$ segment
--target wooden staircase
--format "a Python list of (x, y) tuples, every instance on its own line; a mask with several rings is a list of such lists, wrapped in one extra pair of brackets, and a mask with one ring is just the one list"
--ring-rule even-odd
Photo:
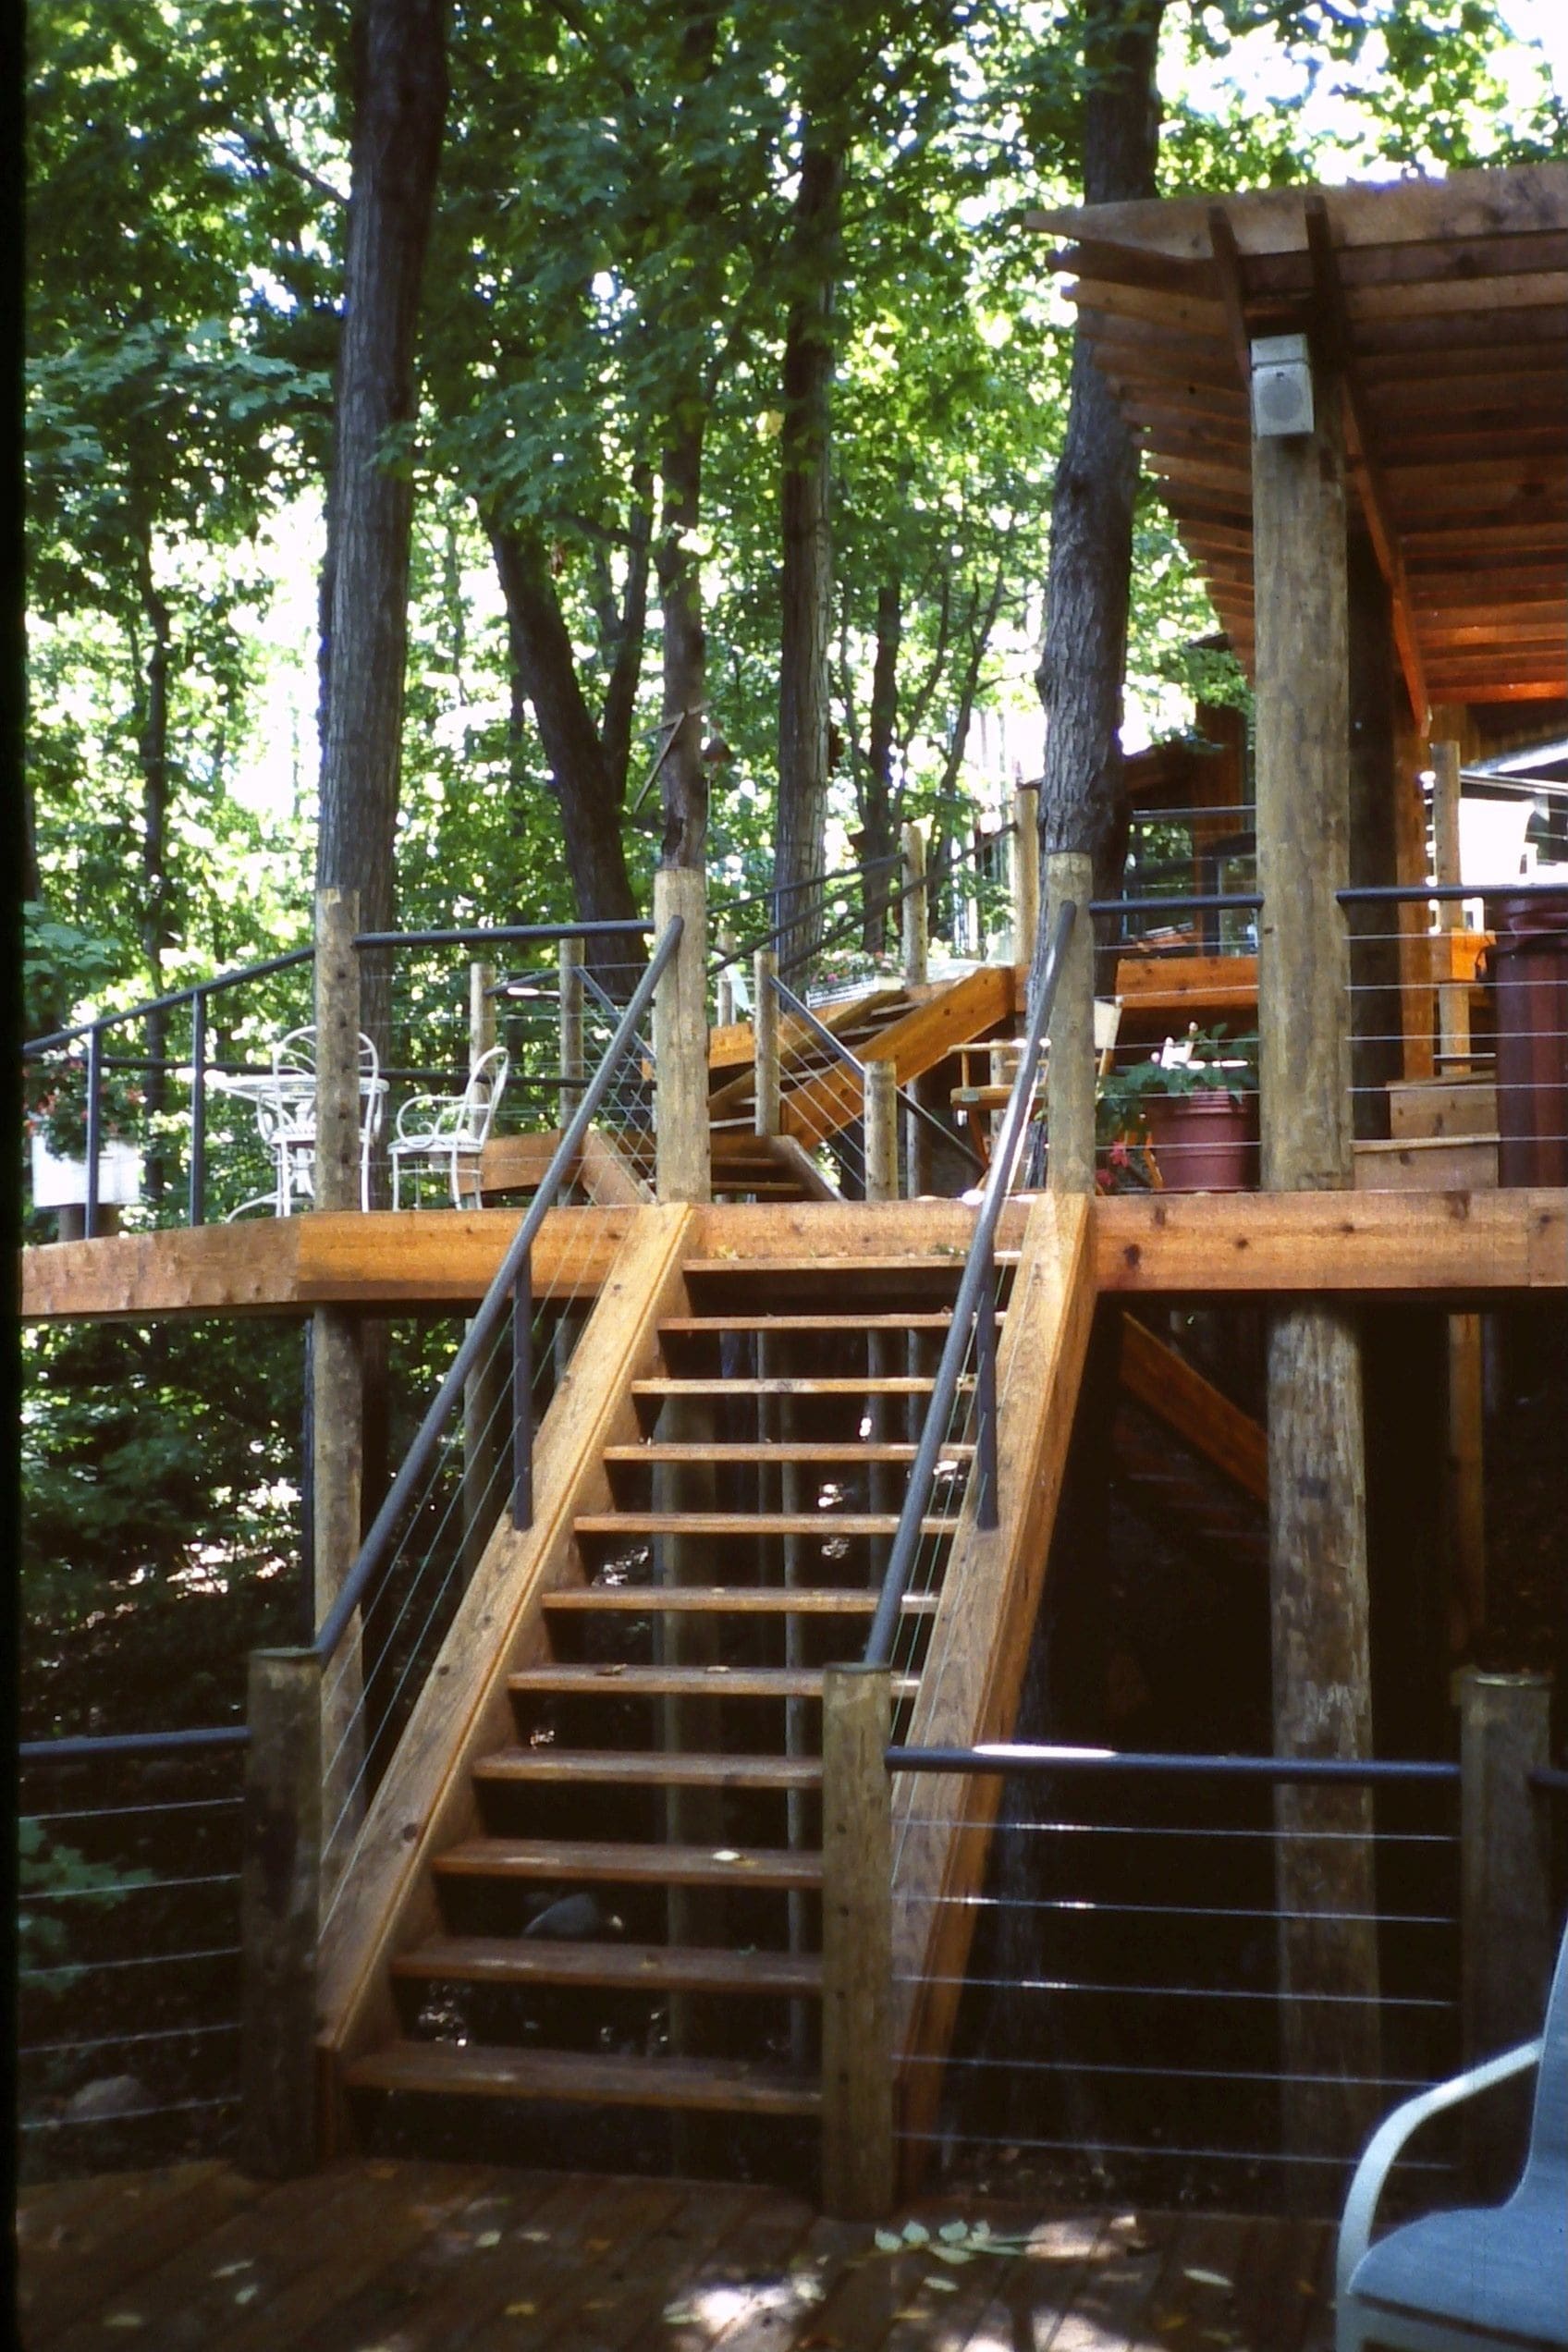
[[(324, 1939), (322, 2041), (337, 2131), (418, 2133), (419, 2112), (449, 2118), (453, 2101), (505, 2101), (549, 2115), (552, 2148), (584, 2162), (676, 2159), (691, 2167), (780, 2164), (808, 2178), (815, 2147), (820, 1863), (820, 1706), (825, 1665), (862, 1654), (962, 1263), (951, 1255), (708, 1258), (693, 1246), (697, 1211), (654, 1207), (638, 1217), (538, 1442), (539, 1523), (526, 1535), (497, 1531), (372, 1811)], [(948, 1448), (948, 1506), (925, 1523), (922, 1587), (907, 1598), (894, 1683), (901, 1715), (917, 1712), (947, 1559), (963, 1552), (974, 1602), (973, 1512), (962, 1508), (972, 1449)], [(1020, 1531), (1045, 1556), (1037, 1490), (990, 1553), (1013, 1562)], [(998, 1637), (1028, 1637), (1015, 1596), (997, 1621)], [(1041, 1411), (1037, 1388), (1018, 1384), (1019, 1428)], [(1008, 1455), (1004, 1408), (1003, 1506), (1024, 1457)], [(695, 2144), (671, 2118), (706, 2118)], [(602, 2135), (571, 2135), (574, 2110)]]

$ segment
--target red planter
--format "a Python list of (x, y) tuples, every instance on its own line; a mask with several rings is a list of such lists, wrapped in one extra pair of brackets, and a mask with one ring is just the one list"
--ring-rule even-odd
[(1143, 1106), (1155, 1159), (1166, 1192), (1220, 1192), (1256, 1188), (1259, 1170), (1256, 1094), (1238, 1096), (1215, 1086), (1188, 1094), (1147, 1096)]

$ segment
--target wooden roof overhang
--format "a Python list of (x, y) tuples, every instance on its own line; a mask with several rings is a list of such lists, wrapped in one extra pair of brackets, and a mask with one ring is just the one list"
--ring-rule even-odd
[(1243, 666), (1253, 663), (1252, 499), (1248, 345), (1258, 335), (1307, 332), (1317, 357), (1341, 374), (1347, 465), (1392, 603), (1395, 639), (1415, 714), (1435, 704), (1559, 699), (1568, 690), (1568, 165), (1554, 163), (1423, 180), (1108, 204), (1033, 214), (1030, 223), (1072, 239), (1055, 264), (1074, 273), (1080, 326), (1147, 459)]

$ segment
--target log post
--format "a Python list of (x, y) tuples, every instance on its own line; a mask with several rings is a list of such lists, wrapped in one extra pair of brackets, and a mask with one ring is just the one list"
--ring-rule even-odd
[[(364, 1445), (363, 1327), (353, 1311), (334, 1305), (314, 1311), (310, 1361), (312, 1384), (312, 1503), (314, 1623), (322, 1623), (354, 1563), (361, 1544)], [(323, 1212), (357, 1207), (360, 1200), (360, 972), (353, 942), (359, 917), (358, 893), (326, 888), (316, 897), (315, 1019), (318, 1038), (314, 1207)], [(323, 1766), (325, 1774), (323, 1881), (328, 1897), (358, 1815), (361, 1745), (360, 1624), (357, 1617), (347, 1632), (324, 1687)]]
[(1045, 860), (1047, 929), (1053, 934), (1060, 907), (1071, 900), (1077, 910), (1060, 968), (1048, 1029), (1047, 1098), (1047, 1186), (1054, 1193), (1090, 1193), (1095, 1183), (1094, 930), (1088, 906), (1093, 894), (1093, 864), (1087, 853), (1050, 852)]
[(240, 1901), (242, 2097), (239, 2160), (244, 2172), (264, 2178), (286, 2178), (312, 2170), (317, 2155), (315, 2008), (322, 1828), (322, 1672), (313, 1650), (253, 1651), (249, 1660), (247, 1717), (251, 1738), (246, 1760)]
[[(1464, 1073), (1471, 1068), (1469, 981), (1452, 979), (1452, 937), (1464, 929), (1464, 902), (1451, 899), (1438, 901), (1439, 939), (1433, 945), (1439, 957), (1439, 1017), (1440, 1066), (1447, 1074)], [(1433, 805), (1434, 874), (1439, 886), (1458, 885), (1463, 879), (1460, 841), (1461, 749), (1453, 740), (1434, 740), (1430, 753), (1434, 777)]]
[(894, 1065), (887, 1060), (871, 1060), (864, 1065), (864, 1156), (865, 1197), (868, 1202), (889, 1201), (899, 1198), (899, 1153), (897, 1082)]
[(1013, 793), (1012, 877), (1012, 959), (1015, 964), (1028, 965), (1034, 955), (1039, 925), (1040, 866), (1038, 819), (1039, 785), (1019, 785)]
[(753, 1011), (754, 1126), (758, 1135), (772, 1136), (781, 1133), (781, 1118), (778, 1002), (774, 986), (778, 970), (777, 953), (764, 948), (755, 951)]
[[(1340, 380), (1322, 366), (1314, 374), (1312, 430), (1252, 439), (1257, 702), (1256, 740), (1262, 1178), (1268, 1190), (1347, 1189), (1354, 1181), (1347, 931), (1337, 893), (1349, 883), (1350, 752), (1347, 548)], [(1366, 1758), (1372, 1746), (1364, 1420), (1359, 1328), (1353, 1311), (1316, 1300), (1272, 1313), (1268, 1343), (1268, 1484), (1275, 1751), (1281, 1757)], [(1335, 2158), (1354, 2152), (1378, 2110), (1380, 2046), (1372, 1808), (1369, 1791), (1299, 1785), (1278, 1790), (1276, 1868), (1287, 2145), (1297, 2153)]]
[[(1539, 2033), (1553, 1955), (1550, 1847), (1544, 1799), (1530, 1787), (1529, 1773), (1550, 1763), (1550, 1679), (1537, 1673), (1502, 1674), (1469, 1670), (1461, 1679), (1462, 1855), (1462, 1996), (1465, 2063), (1473, 2065)], [(1467, 2118), (1466, 2160), (1476, 2190), (1490, 2195), (1507, 2187), (1520, 2168), (1532, 2081), (1476, 2103)]]
[(654, 914), (657, 939), (678, 915), (684, 926), (679, 946), (658, 986), (654, 1005), (654, 1055), (655, 1069), (655, 1192), (659, 1202), (706, 1202), (711, 1196), (706, 966), (705, 875), (696, 868), (660, 866), (654, 876)]
[(825, 1669), (823, 1708), (822, 2196), (825, 2211), (840, 2220), (874, 2220), (888, 2212), (896, 2191), (891, 1990), (890, 1791), (884, 1758), (891, 1722), (891, 1678), (887, 1668), (833, 1664)]
[(902, 828), (903, 869), (902, 933), (904, 980), (908, 985), (923, 985), (927, 981), (929, 955), (929, 918), (925, 838), (918, 825), (907, 822)]
[(583, 943), (580, 937), (561, 939), (558, 951), (558, 1001), (560, 1091), (558, 1111), (559, 1124), (564, 1133), (581, 1101), (582, 1084), (587, 1076), (584, 1034)]

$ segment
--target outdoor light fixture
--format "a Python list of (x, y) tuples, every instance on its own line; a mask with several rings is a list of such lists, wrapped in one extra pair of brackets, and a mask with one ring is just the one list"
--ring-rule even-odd
[(1314, 408), (1307, 339), (1304, 334), (1259, 337), (1251, 342), (1251, 383), (1253, 431), (1257, 437), (1291, 437), (1310, 434), (1314, 425)]

